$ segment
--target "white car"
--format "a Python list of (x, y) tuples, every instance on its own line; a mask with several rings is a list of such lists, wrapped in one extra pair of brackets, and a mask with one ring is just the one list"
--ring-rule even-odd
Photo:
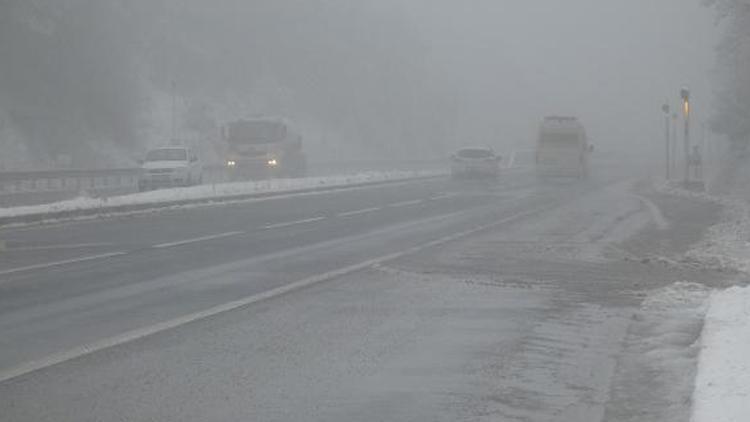
[(499, 176), (499, 164), (501, 157), (495, 154), (491, 148), (463, 148), (451, 156), (451, 173), (454, 178), (465, 177), (482, 177), (495, 178)]
[(164, 187), (187, 186), (202, 184), (203, 174), (203, 168), (196, 154), (188, 147), (171, 146), (153, 149), (148, 151), (141, 165), (141, 171), (139, 176), (138, 187), (140, 191)]

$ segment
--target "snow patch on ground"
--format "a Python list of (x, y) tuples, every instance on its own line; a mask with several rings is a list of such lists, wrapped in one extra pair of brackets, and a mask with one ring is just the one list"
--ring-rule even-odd
[(681, 183), (671, 182), (664, 182), (654, 187), (657, 192), (669, 195), (692, 199), (723, 203), (725, 199), (724, 197), (713, 195), (705, 191), (701, 192), (697, 191), (688, 190), (683, 187)]
[(686, 258), (702, 263), (713, 268), (731, 270), (750, 274), (750, 208), (746, 202), (738, 200), (725, 199), (720, 202), (724, 205), (724, 217), (720, 223), (710, 228), (707, 237), (686, 254)]
[(702, 348), (693, 397), (693, 411), (692, 422), (738, 422), (750, 420), (750, 288), (736, 287), (713, 293), (710, 299), (710, 306), (705, 322), (702, 338)]
[(642, 303), (641, 307), (634, 315), (625, 344), (625, 352), (618, 363), (616, 381), (604, 420), (616, 420), (626, 422), (658, 421), (665, 422), (683, 422), (689, 418), (691, 410), (689, 404), (693, 388), (693, 381), (699, 349), (699, 341), (710, 290), (701, 284), (680, 282), (649, 292)]
[(356, 184), (406, 180), (419, 177), (439, 175), (439, 172), (419, 171), (391, 171), (389, 172), (367, 172), (347, 175), (303, 178), (297, 179), (278, 179), (258, 181), (227, 183), (150, 191), (119, 196), (94, 198), (82, 197), (54, 203), (30, 206), (0, 208), (0, 218), (27, 215), (45, 214), (133, 205), (144, 205), (183, 201), (213, 199), (219, 199), (236, 196), (269, 193), (281, 193), (300, 190), (330, 187), (343, 187)]
[[(750, 287), (733, 287), (723, 290), (713, 290), (704, 302), (706, 310), (699, 345), (696, 373), (691, 397), (692, 409), (690, 420), (694, 422), (742, 422), (750, 420)], [(686, 254), (685, 258), (718, 269), (728, 269), (746, 274), (750, 273), (750, 198), (745, 188), (746, 182), (750, 177), (748, 165), (738, 169), (737, 179), (726, 195), (718, 197), (703, 193), (688, 192), (674, 187), (662, 187), (661, 192), (697, 199), (713, 201), (724, 206), (724, 215), (721, 222), (710, 228), (707, 237)]]
[(672, 314), (676, 312), (687, 312), (692, 315), (705, 313), (706, 301), (709, 293), (709, 289), (700, 283), (678, 282), (671, 285), (655, 290), (649, 295), (644, 300), (641, 307), (642, 311), (653, 313)]
[(683, 189), (673, 184), (666, 183), (656, 187), (657, 192), (669, 195), (697, 200), (714, 202), (723, 206), (723, 216), (720, 222), (710, 228), (706, 237), (682, 257), (680, 264), (689, 264), (721, 271), (732, 271), (750, 273), (750, 204), (747, 200), (737, 196), (717, 196), (702, 192), (694, 192)]

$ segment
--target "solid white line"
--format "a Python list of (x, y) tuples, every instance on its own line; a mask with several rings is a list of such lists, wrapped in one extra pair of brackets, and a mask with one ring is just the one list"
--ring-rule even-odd
[(229, 232), (195, 238), (172, 242), (160, 244), (152, 246), (152, 248), (160, 249), (190, 244), (204, 241), (217, 239), (244, 234), (247, 232), (241, 231), (233, 231)]
[(298, 225), (315, 222), (320, 221), (325, 219), (327, 217), (314, 217), (316, 218), (311, 218), (282, 223), (273, 224), (265, 226), (264, 229), (268, 230), (272, 229), (283, 228)]
[(33, 265), (0, 271), (0, 275), (6, 275), (48, 268), (70, 264), (102, 259), (124, 255), (128, 253), (120, 250), (119, 252), (115, 252), (96, 255), (77, 258), (72, 259), (41, 264)]
[(97, 352), (131, 342), (194, 322), (208, 318), (280, 296), (307, 287), (344, 276), (412, 254), (500, 226), (519, 219), (539, 213), (555, 207), (544, 207), (516, 214), (498, 221), (437, 239), (405, 250), (389, 254), (314, 276), (258, 294), (249, 296), (204, 310), (131, 331), (125, 333), (19, 365), (4, 371), (0, 371), (0, 383)]
[(389, 204), (388, 207), (394, 207), (392, 208), (400, 207), (404, 207), (416, 205), (420, 204), (424, 202), (424, 200), (408, 200), (410, 201), (406, 201)]
[(367, 208), (353, 211), (345, 212), (338, 214), (337, 217), (344, 217), (355, 216), (365, 214), (382, 210), (382, 208), (378, 207), (375, 207), (371, 208)]

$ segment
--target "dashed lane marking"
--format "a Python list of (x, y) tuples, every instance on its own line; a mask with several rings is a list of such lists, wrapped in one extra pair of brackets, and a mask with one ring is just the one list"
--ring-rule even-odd
[(232, 231), (218, 234), (205, 236), (177, 241), (165, 243), (160, 244), (152, 246), (152, 248), (159, 249), (174, 247), (179, 246), (211, 240), (219, 239), (238, 235), (245, 234), (245, 231)]
[(115, 243), (80, 243), (78, 244), (70, 244), (48, 245), (24, 246), (11, 246), (7, 248), (8, 251), (21, 252), (39, 251), (50, 250), (61, 250), (76, 249), (95, 248), (115, 246)]
[(172, 329), (280, 296), (295, 291), (373, 267), (412, 254), (494, 228), (555, 208), (547, 206), (516, 214), (497, 221), (453, 234), (397, 252), (385, 255), (332, 271), (306, 278), (262, 293), (249, 296), (200, 311), (121, 334), (22, 364), (0, 372), (0, 383), (101, 351), (138, 340)]
[(421, 199), (417, 200), (412, 200), (400, 202), (393, 203), (388, 205), (388, 207), (396, 208), (397, 207), (405, 207), (417, 205), (421, 204), (425, 201)]
[(453, 198), (458, 196), (457, 194), (453, 193), (454, 194), (448, 193), (443, 193), (445, 194), (440, 194), (430, 197), (429, 200), (434, 201)]
[(378, 207), (374, 207), (372, 208), (368, 208), (357, 210), (346, 212), (344, 212), (337, 214), (337, 217), (347, 217), (361, 215), (379, 211), (383, 209), (384, 208)]
[(313, 217), (315, 218), (310, 218), (293, 221), (268, 225), (263, 228), (267, 230), (273, 229), (290, 227), (292, 226), (306, 224), (324, 220), (327, 218), (325, 217)]
[(82, 257), (40, 264), (33, 265), (5, 270), (0, 271), (0, 276), (13, 274), (30, 271), (49, 268), (71, 264), (103, 259), (125, 255), (128, 253), (123, 251), (117, 251), (119, 252), (114, 252), (96, 255)]

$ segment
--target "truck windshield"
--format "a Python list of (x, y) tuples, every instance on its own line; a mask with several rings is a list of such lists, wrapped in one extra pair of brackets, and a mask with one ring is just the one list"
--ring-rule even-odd
[(543, 133), (540, 138), (540, 147), (561, 148), (576, 148), (581, 146), (581, 139), (578, 134), (570, 133)]
[(462, 158), (478, 159), (485, 158), (491, 158), (493, 155), (492, 151), (484, 149), (466, 149), (459, 151), (457, 155)]
[(229, 127), (229, 132), (228, 141), (233, 144), (258, 144), (276, 142), (281, 141), (286, 135), (286, 127), (283, 123), (268, 121), (241, 121), (233, 123)]
[(187, 160), (187, 151), (183, 149), (158, 149), (147, 152), (146, 161), (183, 161)]

